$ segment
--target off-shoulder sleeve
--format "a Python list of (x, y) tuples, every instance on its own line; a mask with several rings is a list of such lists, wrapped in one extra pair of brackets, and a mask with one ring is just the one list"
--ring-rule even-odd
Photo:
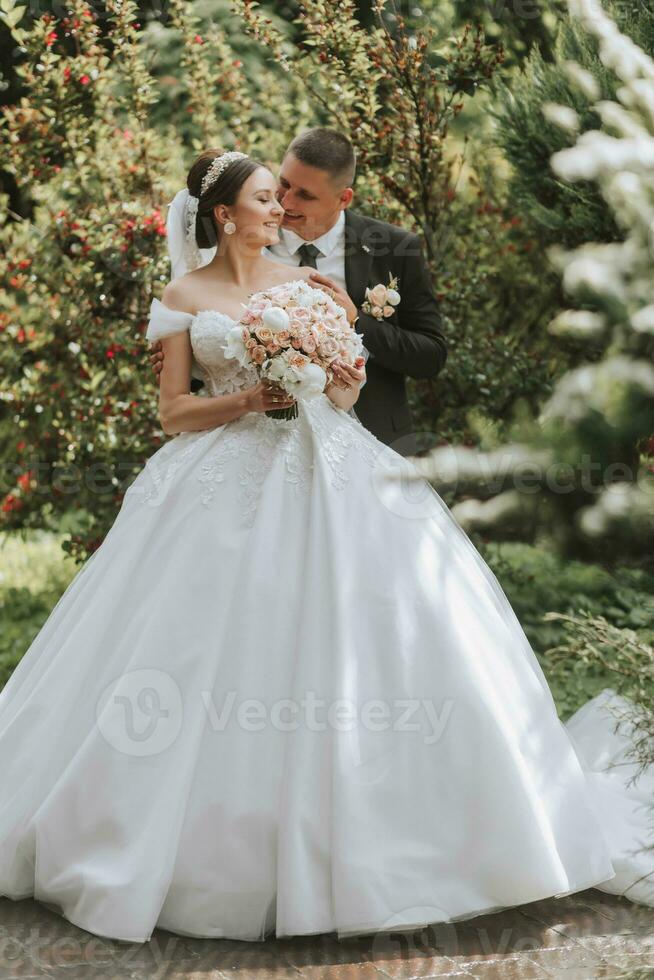
[(150, 309), (150, 317), (145, 337), (150, 343), (189, 329), (190, 325), (194, 318), (192, 314), (181, 311), (174, 310), (166, 306), (157, 298), (153, 298)]

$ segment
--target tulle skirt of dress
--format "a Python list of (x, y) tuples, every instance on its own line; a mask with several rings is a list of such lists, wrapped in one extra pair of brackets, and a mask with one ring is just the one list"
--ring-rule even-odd
[(638, 743), (644, 755), (651, 758), (652, 744), (651, 728), (633, 702), (607, 687), (567, 719), (566, 726), (586, 774), (597, 812), (601, 813), (602, 825), (616, 873), (615, 877), (598, 886), (601, 890), (625, 897), (631, 901), (654, 907), (654, 763), (642, 766), (636, 761), (634, 749)]
[(535, 655), (495, 577), (430, 485), (388, 480), (414, 464), (378, 441), (359, 422), (320, 396), (287, 422), (252, 413), (217, 429), (178, 435), (154, 454), (128, 490), (113, 528), (67, 588), (0, 695), (0, 893), (15, 899), (34, 896), (91, 933), (142, 943), (157, 926), (185, 935), (244, 939), (337, 931), (339, 937), (458, 919), (586, 888), (615, 876), (598, 809)]

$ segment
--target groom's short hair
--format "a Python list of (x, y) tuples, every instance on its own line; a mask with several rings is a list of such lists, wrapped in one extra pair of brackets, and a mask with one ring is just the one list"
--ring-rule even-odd
[(354, 148), (348, 137), (338, 131), (323, 127), (314, 127), (301, 133), (292, 140), (286, 152), (291, 153), (302, 163), (328, 172), (335, 183), (351, 186), (355, 178), (356, 160)]

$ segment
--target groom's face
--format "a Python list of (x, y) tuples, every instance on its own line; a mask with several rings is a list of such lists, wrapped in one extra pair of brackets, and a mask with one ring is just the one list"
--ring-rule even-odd
[(340, 214), (351, 202), (354, 193), (351, 188), (338, 186), (328, 172), (301, 162), (290, 152), (285, 155), (281, 165), (278, 179), (277, 198), (285, 211), (282, 226), (291, 229), (307, 241), (311, 241), (324, 233), (334, 225)]

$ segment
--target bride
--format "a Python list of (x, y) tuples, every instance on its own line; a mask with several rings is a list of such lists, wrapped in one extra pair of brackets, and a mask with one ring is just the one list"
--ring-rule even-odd
[[(395, 476), (411, 463), (380, 442), (351, 415), (366, 371), (342, 365), (328, 391), (302, 403), (296, 418), (281, 420), (265, 413), (291, 403), (282, 392), (225, 355), (225, 341), (249, 293), (288, 280), (289, 272), (261, 255), (262, 246), (275, 242), (282, 214), (271, 171), (244, 155), (207, 152), (196, 160), (169, 216), (171, 258), (181, 243), (187, 271), (153, 300), (147, 337), (166, 345), (158, 412), (170, 440), (151, 457), (127, 491), (115, 522), (101, 545), (76, 575), (0, 694), (0, 893), (15, 900), (33, 896), (77, 925), (100, 936), (145, 943), (156, 926), (184, 935), (249, 939), (337, 931), (339, 937), (455, 920), (616, 881), (629, 833), (627, 810), (610, 828), (578, 725), (575, 743), (559, 718), (542, 670), (497, 580), (427, 480), (409, 496)], [(204, 220), (216, 222), (219, 249), (207, 265), (197, 262)], [(193, 371), (206, 382), (203, 396), (189, 394)], [(209, 213), (197, 206), (210, 190), (216, 203)], [(622, 784), (613, 798), (628, 803)]]

